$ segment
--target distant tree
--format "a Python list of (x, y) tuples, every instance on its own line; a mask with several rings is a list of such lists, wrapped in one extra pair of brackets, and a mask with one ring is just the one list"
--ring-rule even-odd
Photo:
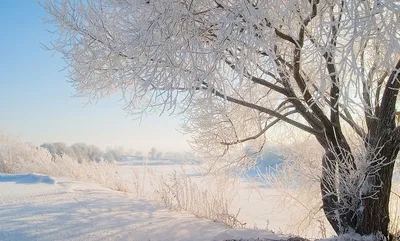
[(71, 146), (72, 151), (73, 150), (75, 157), (78, 161), (78, 162), (91, 161), (100, 161), (104, 155), (104, 154), (97, 146), (91, 145), (90, 146), (84, 143), (76, 143), (72, 145)]
[(55, 143), (45, 143), (41, 145), (42, 148), (46, 148), (52, 155), (56, 155), (60, 156), (67, 155), (76, 159), (80, 162), (87, 161), (99, 161), (103, 160), (110, 161), (116, 161), (121, 160), (124, 156), (124, 150), (122, 147), (108, 148), (105, 154), (100, 148), (94, 145), (89, 145), (85, 143), (76, 143), (70, 146), (69, 146), (64, 143), (60, 142)]
[[(389, 211), (388, 207), (394, 163), (400, 147), (400, 130), (395, 121), (396, 104), (400, 85), (400, 8), (397, 0), (264, 0), (229, 1), (225, 0), (175, 0), (133, 1), (99, 0), (78, 1), (72, 0), (48, 0), (43, 3), (59, 33), (54, 49), (62, 53), (70, 69), (70, 79), (80, 94), (96, 99), (121, 91), (126, 99), (126, 109), (132, 113), (138, 113), (161, 106), (161, 111), (178, 109), (186, 111), (188, 122), (187, 130), (194, 133), (194, 145), (202, 152), (214, 156), (242, 143), (266, 138), (265, 132), (273, 127), (290, 125), (313, 136), (325, 151), (322, 161), (321, 186), (323, 208), (327, 218), (336, 232), (340, 234), (356, 231), (361, 234), (381, 234), (388, 236)], [(349, 142), (352, 135), (357, 136), (358, 147)]]
[(104, 155), (104, 159), (110, 161), (117, 161), (121, 160), (124, 156), (125, 153), (123, 148), (121, 147), (118, 147), (114, 148), (107, 148), (106, 153)]
[(74, 151), (66, 144), (61, 142), (58, 142), (54, 143), (45, 143), (41, 145), (42, 148), (46, 148), (52, 155), (56, 155), (60, 156), (67, 155), (71, 157), (75, 157)]
[(88, 161), (86, 153), (88, 148), (87, 144), (83, 143), (75, 143), (71, 145), (71, 149), (72, 149), (78, 162)]
[(114, 162), (112, 161), (117, 161), (117, 158), (115, 157), (113, 152), (109, 152), (109, 151), (104, 154), (104, 159), (107, 161)]
[(152, 147), (148, 154), (149, 159), (156, 159), (157, 149), (153, 147)]
[(104, 155), (104, 154), (98, 147), (94, 145), (90, 145), (88, 149), (88, 160), (93, 161), (101, 161)]
[(155, 159), (159, 159), (157, 160), (162, 159), (163, 155), (163, 153), (159, 151), (158, 151), (155, 156)]
[(57, 150), (56, 149), (52, 143), (43, 143), (40, 147), (47, 149), (51, 154), (56, 154)]

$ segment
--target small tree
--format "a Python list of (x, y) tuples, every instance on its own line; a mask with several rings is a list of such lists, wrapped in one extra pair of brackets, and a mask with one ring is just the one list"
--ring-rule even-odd
[(159, 160), (160, 159), (162, 159), (163, 155), (163, 153), (159, 151), (156, 153), (156, 154), (155, 158)]
[(157, 149), (153, 147), (152, 147), (148, 154), (149, 159), (154, 159), (152, 160), (156, 159)]
[[(389, 220), (388, 207), (393, 167), (400, 145), (400, 129), (395, 122), (395, 107), (400, 84), (399, 3), (394, 0), (247, 0), (239, 1), (217, 0), (132, 0), (128, 1), (112, 0), (63, 1), (49, 0), (41, 3), (52, 17), (49, 22), (56, 25), (60, 37), (53, 48), (63, 54), (70, 69), (70, 78), (79, 93), (95, 99), (120, 91), (126, 100), (128, 112), (139, 114), (148, 109), (161, 107), (161, 111), (178, 109), (187, 110), (188, 130), (195, 132), (195, 145), (202, 151), (210, 154), (225, 153), (229, 147), (250, 141), (264, 138), (266, 131), (275, 126), (290, 125), (314, 136), (325, 151), (322, 161), (321, 190), (325, 214), (335, 231), (339, 234), (355, 231), (361, 234), (373, 234), (381, 232), (387, 237)], [(348, 140), (353, 132), (361, 145), (355, 149)]]

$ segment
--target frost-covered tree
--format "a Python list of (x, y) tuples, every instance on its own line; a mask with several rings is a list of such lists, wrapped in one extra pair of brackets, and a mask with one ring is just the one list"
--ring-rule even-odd
[(108, 161), (118, 161), (122, 160), (125, 154), (123, 147), (117, 147), (113, 148), (107, 148), (106, 153), (104, 155), (104, 159)]
[(154, 147), (152, 147), (149, 152), (148, 155), (149, 159), (154, 159), (152, 160), (156, 159), (157, 151), (158, 150)]
[[(325, 214), (337, 234), (355, 231), (361, 234), (381, 233), (388, 235), (388, 206), (393, 168), (400, 144), (400, 129), (395, 123), (396, 103), (400, 81), (400, 24), (400, 4), (395, 0), (144, 0), (45, 0), (40, 3), (51, 16), (48, 21), (54, 24), (59, 37), (54, 43), (54, 50), (62, 53), (69, 67), (71, 81), (81, 95), (96, 99), (118, 92), (126, 99), (127, 109), (132, 113), (140, 114), (144, 111), (159, 108), (161, 112), (178, 110), (187, 113), (189, 131), (195, 131), (195, 145), (202, 151), (210, 154), (225, 153), (228, 148), (245, 142), (264, 138), (266, 131), (277, 126), (292, 126), (314, 136), (325, 151), (322, 161), (321, 190)], [(349, 138), (354, 133), (361, 145), (354, 147)]]
[(60, 142), (55, 142), (57, 143), (43, 143), (40, 147), (47, 149), (52, 155), (56, 155), (60, 156), (67, 155), (71, 157), (75, 157), (75, 155), (73, 151), (69, 146), (64, 143)]
[(88, 145), (84, 143), (75, 143), (71, 145), (71, 150), (72, 148), (75, 157), (79, 162), (90, 161), (99, 161), (103, 158), (104, 154), (97, 146), (93, 145)]

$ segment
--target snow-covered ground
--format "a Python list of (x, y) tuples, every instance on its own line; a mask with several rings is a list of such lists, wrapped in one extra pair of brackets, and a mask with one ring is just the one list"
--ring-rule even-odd
[[(237, 180), (235, 187), (228, 196), (232, 197), (230, 210), (230, 213), (234, 214), (238, 213), (238, 220), (247, 225), (245, 227), (271, 230), (276, 233), (281, 233), (310, 238), (317, 238), (330, 237), (334, 235), (334, 231), (331, 229), (324, 216), (322, 210), (318, 210), (320, 197), (297, 192), (288, 192), (288, 190), (282, 190), (263, 186), (244, 177)], [(144, 189), (147, 196), (151, 196), (154, 188), (152, 186), (152, 178), (163, 175), (166, 179), (174, 170), (180, 173), (184, 173), (206, 190), (212, 188), (212, 177), (208, 177), (204, 178), (200, 173), (201, 167), (197, 164), (184, 163), (165, 160), (150, 160), (145, 163), (141, 160), (126, 160), (120, 163), (119, 173), (122, 177), (129, 182), (132, 178), (132, 174), (135, 169), (141, 180), (145, 174)], [(314, 193), (318, 194), (320, 190), (314, 190)]]
[(110, 190), (94, 184), (79, 182), (63, 178), (54, 178), (37, 174), (19, 175), (0, 174), (0, 241), (44, 241), (81, 240), (90, 241), (94, 240), (143, 241), (175, 241), (184, 240), (197, 241), (257, 238), (266, 238), (276, 240), (284, 238), (261, 230), (239, 229), (226, 228), (223, 224), (204, 219), (199, 219), (188, 213), (171, 211), (156, 202), (134, 198), (130, 195)]
[[(261, 182), (252, 181), (245, 177), (241, 177), (237, 182), (234, 189), (228, 196), (232, 198), (229, 212), (233, 214), (239, 213), (237, 217), (240, 222), (245, 223), (247, 228), (253, 228), (264, 229), (287, 235), (299, 236), (311, 239), (317, 239), (333, 237), (335, 234), (325, 217), (321, 208), (320, 197), (320, 190), (308, 187), (293, 190), (289, 189), (281, 189), (268, 187)], [(168, 178), (168, 175), (174, 171), (184, 173), (205, 190), (212, 188), (210, 178), (205, 178), (200, 174), (201, 168), (198, 163), (193, 163), (177, 162), (165, 160), (150, 160), (145, 163), (141, 160), (126, 160), (120, 164), (119, 171), (121, 176), (129, 182), (134, 169), (138, 173), (141, 179), (146, 172), (146, 177), (144, 183), (144, 189), (150, 197), (153, 190), (151, 179), (161, 175)], [(396, 175), (395, 181), (392, 188), (397, 192), (400, 192), (400, 184)], [(396, 210), (400, 210), (400, 199), (394, 204), (398, 206)]]
[[(269, 230), (287, 235), (291, 234), (309, 238), (329, 237), (333, 235), (329, 225), (325, 224), (324, 217), (320, 210), (316, 213), (309, 207), (318, 206), (319, 197), (301, 193), (260, 186), (256, 190), (254, 184), (245, 178), (240, 178), (232, 191), (234, 195), (227, 195), (231, 204), (229, 212), (233, 214), (238, 213), (237, 219), (249, 228), (257, 227), (259, 230), (228, 228), (221, 223), (198, 218), (186, 212), (169, 211), (163, 204), (151, 200), (156, 189), (154, 181), (162, 175), (167, 181), (170, 174), (175, 171), (183, 173), (205, 190), (213, 189), (213, 178), (201, 177), (199, 165), (165, 160), (148, 161), (145, 166), (142, 160), (130, 160), (118, 163), (118, 172), (127, 185), (132, 185), (139, 181), (142, 196), (147, 199), (140, 199), (133, 195), (108, 189), (96, 184), (80, 182), (64, 178), (58, 178), (35, 174), (18, 175), (0, 174), (0, 241), (61, 240), (136, 240), (140, 241), (197, 240), (220, 240), (258, 238), (267, 238), (273, 241), (283, 237), (265, 231)], [(394, 183), (396, 190), (400, 190), (399, 183)], [(312, 219), (306, 218), (311, 215)]]

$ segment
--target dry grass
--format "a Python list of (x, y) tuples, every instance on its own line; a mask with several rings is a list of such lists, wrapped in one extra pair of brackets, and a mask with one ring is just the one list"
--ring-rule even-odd
[(86, 162), (80, 163), (75, 159), (66, 155), (62, 156), (54, 156), (49, 153), (47, 149), (32, 146), (32, 145), (14, 140), (8, 136), (0, 133), (0, 172), (14, 174), (37, 173), (51, 176), (72, 178), (83, 181), (97, 183), (103, 186), (111, 189), (125, 192), (129, 191), (127, 186), (121, 177), (119, 176), (117, 167), (114, 163), (102, 161), (100, 162)]
[(235, 214), (229, 213), (230, 201), (231, 199), (223, 187), (213, 191), (213, 187), (206, 190), (202, 189), (188, 177), (184, 173), (178, 174), (175, 170), (167, 179), (162, 176), (158, 178), (155, 189), (156, 197), (168, 207), (174, 210), (183, 210), (193, 214), (197, 217), (204, 218), (223, 223), (229, 227), (235, 227), (244, 228), (246, 224), (241, 222), (237, 218), (240, 210)]
[[(198, 217), (209, 219), (223, 223), (230, 227), (244, 227), (245, 225), (237, 220), (238, 213), (235, 215), (229, 213), (230, 202), (225, 188), (218, 188), (214, 191), (200, 189), (198, 185), (192, 182), (190, 178), (183, 174), (172, 173), (167, 180), (163, 176), (157, 177), (145, 166), (143, 173), (139, 173), (135, 168), (132, 173), (132, 179), (129, 183), (120, 176), (118, 172), (118, 164), (107, 162), (84, 162), (80, 163), (75, 159), (66, 155), (62, 156), (54, 156), (49, 153), (47, 149), (36, 147), (14, 140), (8, 136), (0, 134), (0, 172), (14, 174), (37, 173), (51, 176), (72, 178), (81, 181), (97, 183), (107, 188), (132, 194), (137, 197), (141, 197), (158, 200), (165, 204), (168, 208), (176, 210), (183, 210), (193, 214)], [(147, 177), (153, 184), (153, 192), (156, 194), (152, 196), (145, 194), (144, 188)]]

